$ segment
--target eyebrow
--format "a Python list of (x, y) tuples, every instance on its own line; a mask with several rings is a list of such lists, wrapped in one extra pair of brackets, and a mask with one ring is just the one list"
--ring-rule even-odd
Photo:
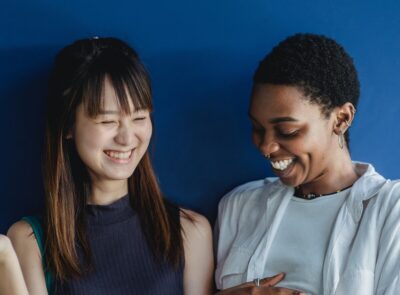
[[(277, 117), (269, 120), (269, 122), (273, 124), (277, 123), (286, 122), (298, 122), (298, 120), (292, 117)], [(258, 122), (255, 118), (250, 115), (252, 114), (248, 114), (248, 115), (250, 118), (252, 120), (258, 123)]]
[(274, 123), (287, 122), (298, 122), (298, 120), (292, 117), (276, 117), (278, 118), (273, 118), (269, 120), (270, 123)]

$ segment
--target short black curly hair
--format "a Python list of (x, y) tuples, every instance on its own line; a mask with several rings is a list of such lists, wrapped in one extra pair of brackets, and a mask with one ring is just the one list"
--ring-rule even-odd
[(360, 85), (356, 69), (351, 58), (341, 45), (334, 40), (323, 35), (309, 34), (301, 34), (299, 33), (289, 37), (277, 45), (260, 63), (254, 75), (253, 80), (255, 84), (264, 83), (295, 86), (302, 90), (306, 98), (315, 103), (319, 104), (323, 113), (328, 116), (335, 107), (340, 106), (347, 102), (351, 102), (356, 107), (359, 99), (360, 91)]
[[(342, 46), (334, 40), (323, 35), (309, 34), (298, 33), (285, 39), (276, 46), (272, 50), (260, 63), (254, 75), (253, 80), (254, 84), (261, 84), (266, 83), (278, 85), (286, 85), (298, 87), (310, 102), (318, 104), (321, 108), (321, 111), (327, 118), (334, 108), (342, 105), (347, 102), (351, 102), (356, 108), (357, 106), (360, 94), (360, 85), (356, 69), (352, 59)], [(346, 145), (349, 146), (349, 132), (345, 132)]]

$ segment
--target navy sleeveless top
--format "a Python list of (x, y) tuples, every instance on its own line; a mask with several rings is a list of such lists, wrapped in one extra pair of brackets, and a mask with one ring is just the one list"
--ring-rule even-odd
[[(86, 211), (87, 233), (92, 253), (93, 270), (79, 279), (69, 279), (63, 282), (55, 281), (55, 294), (110, 295), (133, 294), (150, 295), (154, 294), (175, 295), (183, 294), (183, 263), (177, 268), (155, 258), (150, 249), (141, 228), (139, 218), (130, 205), (128, 195), (109, 205), (88, 205)], [(83, 255), (78, 246), (78, 257), (83, 263)], [(179, 209), (176, 207), (176, 217), (179, 223)]]

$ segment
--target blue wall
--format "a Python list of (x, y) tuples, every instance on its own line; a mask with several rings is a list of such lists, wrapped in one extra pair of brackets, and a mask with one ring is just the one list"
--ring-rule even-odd
[(0, 14), (0, 56), (1, 140), (0, 232), (5, 232), (9, 225), (23, 215), (38, 212), (43, 205), (40, 170), (40, 156), (47, 74), (55, 54), (60, 48), (78, 38), (96, 36), (115, 36), (127, 40), (136, 48), (150, 71), (153, 80), (155, 111), (154, 161), (162, 187), (171, 198), (214, 219), (218, 200), (224, 192), (245, 181), (263, 177), (272, 174), (267, 164), (252, 145), (250, 139), (250, 127), (246, 114), (252, 74), (259, 61), (278, 41), (295, 32), (312, 32), (325, 34), (338, 40), (354, 58), (358, 69), (362, 87), (362, 93), (355, 123), (352, 128), (352, 154), (354, 159), (371, 162), (384, 175), (390, 178), (399, 178), (398, 167), (400, 163), (398, 121), (400, 106), (398, 86), (400, 65), (400, 5), (398, 1), (290, 0), (277, 1), (261, 0), (238, 1), (234, 0), (107, 1), (103, 0), (91, 1), (15, 1), (3, 2)]

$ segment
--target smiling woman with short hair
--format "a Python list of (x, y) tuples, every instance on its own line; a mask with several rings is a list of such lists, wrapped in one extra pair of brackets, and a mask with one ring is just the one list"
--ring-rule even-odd
[(252, 125), (253, 142), (269, 163), (277, 177), (251, 182), (236, 188), (220, 201), (217, 227), (217, 259), (216, 282), (221, 294), (298, 294), (302, 292), (309, 294), (397, 294), (400, 286), (400, 182), (387, 180), (375, 171), (372, 165), (352, 161), (348, 146), (349, 140), (348, 131), (354, 119), (359, 96), (359, 83), (352, 59), (337, 42), (324, 36), (311, 34), (297, 34), (282, 41), (261, 62), (254, 76), (254, 85), (250, 102), (249, 115)]

